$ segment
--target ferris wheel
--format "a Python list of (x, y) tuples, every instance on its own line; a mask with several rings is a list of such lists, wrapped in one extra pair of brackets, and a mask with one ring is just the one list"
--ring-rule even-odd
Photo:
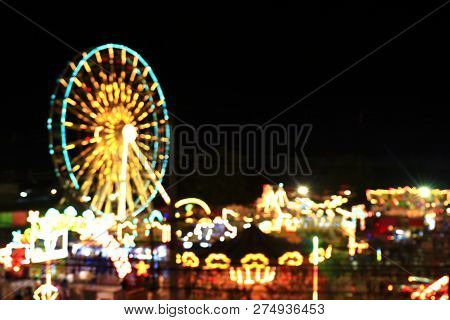
[(49, 130), (49, 151), (52, 156), (56, 172), (64, 188), (68, 190), (72, 198), (88, 205), (97, 214), (114, 213), (122, 220), (130, 216), (135, 216), (146, 209), (159, 191), (166, 203), (170, 203), (170, 199), (161, 184), (168, 163), (170, 131), (168, 113), (163, 92), (151, 67), (137, 52), (125, 46), (116, 44), (107, 44), (83, 53), (70, 62), (58, 80), (55, 92), (51, 98), (50, 114), (47, 125)]

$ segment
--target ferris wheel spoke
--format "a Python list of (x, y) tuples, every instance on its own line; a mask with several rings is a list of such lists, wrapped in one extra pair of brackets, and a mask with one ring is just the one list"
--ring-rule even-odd
[[(137, 141), (137, 143), (139, 146), (141, 148), (147, 152), (150, 152), (151, 150), (151, 148), (147, 145), (140, 141)], [(152, 156), (148, 156), (150, 157), (150, 160), (152, 160)]]
[(139, 149), (138, 145), (133, 141), (131, 144), (133, 150), (145, 169), (149, 175), (150, 179), (154, 185), (158, 188), (158, 190), (166, 203), (166, 204), (170, 204), (170, 198), (160, 182), (159, 182), (158, 178), (148, 162), (147, 158), (144, 155)]
[(147, 192), (140, 173), (140, 167), (141, 165), (138, 159), (137, 160), (135, 156), (132, 157), (132, 162), (129, 163), (132, 167), (130, 171), (131, 171), (131, 177), (133, 181), (137, 188), (138, 194), (138, 196), (140, 200), (142, 205), (145, 205), (145, 202), (148, 197)]
[(99, 210), (102, 210), (106, 198), (108, 193), (110, 193), (112, 189), (112, 184), (110, 180), (107, 180), (102, 189), (101, 188), (101, 193), (99, 193), (99, 199), (96, 206)]
[(144, 100), (144, 104), (138, 104), (138, 106), (133, 112), (136, 119), (138, 119), (139, 123), (143, 122), (143, 121), (149, 114), (153, 114), (155, 107), (154, 101), (152, 99), (148, 101)]
[(166, 137), (162, 137), (160, 138), (157, 136), (152, 135), (148, 134), (140, 134), (139, 137), (140, 138), (147, 140), (163, 142), (165, 143), (169, 141), (168, 140)]
[(90, 139), (81, 139), (71, 142), (67, 143), (65, 147), (63, 149), (67, 151), (73, 149), (78, 146), (86, 146), (90, 144), (94, 144), (100, 141), (102, 139), (100, 138), (92, 138)]
[(155, 121), (148, 123), (148, 122), (143, 124), (137, 125), (137, 129), (138, 128), (142, 130), (147, 129), (151, 127), (154, 128), (152, 127), (156, 127), (158, 126), (158, 122), (156, 121)]
[(129, 179), (127, 182), (127, 190), (126, 197), (128, 208), (130, 212), (133, 212), (135, 209), (134, 199), (133, 198), (131, 185)]
[(94, 97), (94, 96), (90, 91), (96, 92), (94, 91), (98, 89), (92, 90), (92, 89), (84, 93), (86, 97), (88, 100), (89, 105), (91, 105), (93, 109), (95, 109), (98, 113), (102, 113), (106, 111), (105, 110), (102, 105), (101, 105), (97, 99), (97, 97)]
[[(87, 78), (92, 85), (93, 88), (98, 89), (99, 87), (99, 83), (96, 78), (95, 76), (96, 72), (92, 72), (92, 69), (88, 62), (86, 61), (83, 66), (86, 73), (84, 73), (85, 77), (86, 78)], [(92, 67), (97, 68), (97, 65), (95, 64), (92, 65), (94, 66)]]
[(83, 124), (74, 124), (74, 123), (69, 121), (65, 121), (65, 122), (61, 124), (66, 127), (68, 129), (85, 132), (89, 132), (90, 133), (95, 132), (96, 128), (95, 126)]
[(86, 163), (90, 164), (91, 160), (95, 155), (93, 152), (97, 147), (96, 143), (88, 146), (83, 150), (76, 156), (71, 160), (71, 164), (78, 163), (80, 160), (81, 162), (84, 157), (85, 159), (85, 163)]
[(75, 108), (71, 106), (67, 106), (67, 111), (80, 120), (85, 124), (93, 125), (93, 126), (97, 125), (95, 121), (96, 120), (91, 119), (87, 117), (82, 113), (80, 112)]
[(95, 177), (91, 174), (90, 173), (87, 177), (87, 178), (83, 183), (80, 188), (82, 196), (82, 198), (88, 195), (91, 187), (93, 183), (93, 177)]
[[(100, 153), (95, 156), (91, 157), (87, 157), (85, 162), (83, 163), (82, 164), (81, 170), (78, 171), (76, 175), (77, 180), (81, 179), (85, 174), (85, 171), (92, 165), (90, 164), (97, 162), (95, 161), (100, 161), (103, 155), (103, 154)], [(92, 175), (96, 172), (89, 172), (87, 173)]]
[(95, 122), (96, 122), (96, 114), (92, 108), (88, 106), (91, 104), (88, 97), (86, 97), (87, 99), (87, 101), (81, 97), (78, 93), (79, 92), (74, 92), (72, 96), (73, 98), (73, 102), (74, 100), (77, 104), (77, 105), (73, 107), (79, 106), (84, 115), (90, 118)]
[[(141, 112), (141, 111), (146, 110), (151, 113), (152, 111), (153, 102), (152, 100), (146, 101), (143, 100), (145, 99), (141, 99), (140, 101), (136, 103), (137, 107), (133, 110), (133, 112), (135, 116), (139, 116)], [(130, 108), (131, 110), (131, 105)]]
[[(90, 181), (89, 188), (91, 187), (93, 180), (95, 176), (96, 172), (100, 170), (104, 164), (104, 163), (108, 157), (109, 153), (107, 152), (103, 153), (99, 153), (97, 157), (91, 162), (95, 164), (92, 169), (88, 172), (88, 181)], [(89, 191), (88, 191), (83, 195), (87, 195)]]

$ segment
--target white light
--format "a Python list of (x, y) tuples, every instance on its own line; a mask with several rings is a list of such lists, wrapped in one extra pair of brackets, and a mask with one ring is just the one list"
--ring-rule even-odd
[(185, 249), (189, 249), (192, 248), (193, 244), (192, 242), (183, 242), (183, 246)]
[(75, 208), (72, 206), (70, 206), (64, 209), (64, 213), (65, 215), (74, 217), (77, 216), (77, 212)]
[(27, 192), (20, 192), (20, 196), (23, 198), (27, 197), (28, 196)]
[(351, 190), (345, 190), (344, 193), (344, 195), (349, 196), (351, 195)]
[(298, 194), (303, 195), (301, 196), (305, 196), (307, 195), (309, 191), (308, 187), (304, 186), (299, 186), (297, 190)]
[(116, 193), (113, 193), (109, 195), (109, 199), (112, 201), (115, 201), (116, 200), (118, 196), (118, 192), (114, 192)]
[(418, 190), (419, 196), (423, 198), (429, 198), (431, 195), (431, 189), (427, 187), (420, 187)]
[(82, 202), (89, 202), (91, 199), (91, 197), (89, 196), (82, 196), (81, 199)]
[(376, 213), (376, 217), (379, 217), (377, 218), (381, 217), (381, 212), (377, 211)]
[(431, 231), (435, 229), (436, 223), (436, 219), (435, 221), (436, 215), (435, 213), (427, 213), (424, 218), (425, 218), (425, 223), (428, 225), (428, 229)]
[(52, 188), (50, 192), (53, 196), (54, 195), (57, 193), (57, 190), (53, 188), (53, 190)]
[(137, 133), (136, 128), (132, 125), (128, 124), (124, 126), (122, 130), (122, 134), (125, 141), (130, 142), (135, 141), (137, 137)]

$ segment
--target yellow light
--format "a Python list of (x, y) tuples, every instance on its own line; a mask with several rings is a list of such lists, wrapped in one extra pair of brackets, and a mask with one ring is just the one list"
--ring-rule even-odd
[(393, 291), (393, 285), (391, 284), (389, 284), (387, 288), (389, 292), (390, 291)]
[(248, 253), (241, 259), (241, 263), (243, 266), (256, 267), (263, 265), (264, 266), (269, 264), (269, 260), (264, 254), (260, 253), (255, 253), (257, 254), (252, 253)]
[(102, 63), (102, 59), (100, 54), (98, 50), (97, 52), (96, 50), (95, 55), (98, 63), (100, 64)]
[[(179, 201), (175, 203), (175, 208), (177, 208), (177, 209), (184, 205), (191, 204), (196, 204), (200, 206), (205, 212), (207, 215), (211, 214), (211, 210), (210, 208), (204, 201), (197, 198), (188, 198), (180, 200)], [(186, 212), (186, 216), (188, 216), (192, 215), (192, 213), (188, 214), (190, 213)]]
[(91, 71), (91, 69), (88, 63), (86, 62), (85, 61), (84, 65), (83, 65), (87, 72), (90, 73)]
[(142, 276), (147, 277), (148, 275), (148, 270), (150, 267), (150, 265), (145, 263), (145, 262), (141, 260), (139, 263), (134, 266), (137, 271), (137, 276)]
[(228, 269), (230, 265), (231, 261), (225, 254), (218, 253), (220, 254), (211, 253), (205, 260), (206, 267), (205, 265), (204, 269)]
[(382, 254), (381, 249), (378, 248), (376, 251), (376, 253), (377, 261), (380, 262), (382, 261)]
[(230, 280), (231, 280), (240, 284), (248, 285), (259, 284), (265, 284), (270, 282), (274, 280), (276, 273), (275, 268), (268, 266), (269, 260), (266, 256), (260, 253), (254, 254), (250, 253), (243, 257), (241, 260), (242, 267), (230, 267)]
[(294, 252), (288, 252), (284, 253), (280, 258), (279, 256), (278, 263), (280, 265), (294, 266), (298, 266), (302, 265), (303, 261), (303, 257), (300, 252), (296, 251), (292, 251)]
[(181, 263), (183, 267), (197, 268), (198, 267), (200, 263), (199, 259), (195, 254), (195, 253), (188, 251), (186, 251), (181, 255), (179, 260), (177, 259)]
[(33, 298), (36, 300), (55, 300), (58, 296), (58, 289), (54, 286), (51, 283), (51, 277), (50, 264), (48, 263), (46, 267), (46, 282), (34, 291)]

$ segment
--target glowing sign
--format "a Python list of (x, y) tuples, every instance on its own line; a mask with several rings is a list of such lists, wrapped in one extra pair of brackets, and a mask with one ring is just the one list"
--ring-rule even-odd
[(294, 266), (298, 266), (302, 265), (303, 261), (303, 257), (300, 252), (296, 251), (291, 251), (293, 252), (288, 252), (284, 253), (280, 258), (279, 256), (278, 263), (279, 265)]
[(176, 260), (177, 264), (181, 264), (184, 267), (196, 268), (198, 267), (200, 263), (199, 259), (193, 252), (187, 251), (182, 254), (183, 255), (177, 254)]
[(204, 269), (228, 269), (230, 265), (231, 261), (225, 254), (218, 253), (218, 254), (214, 253), (210, 253), (205, 260), (206, 267), (205, 265)]
[(258, 284), (265, 284), (270, 282), (274, 280), (276, 274), (275, 269), (269, 266), (269, 259), (264, 255), (260, 253), (250, 253), (246, 255), (241, 259), (242, 267), (236, 267), (238, 268), (230, 267), (230, 279), (235, 282), (239, 284), (249, 285)]
[(145, 262), (141, 260), (141, 261), (134, 266), (134, 267), (137, 271), (137, 276), (149, 277), (148, 276), (148, 270), (150, 267), (150, 265), (145, 263)]
[[(36, 263), (48, 261), (52, 260), (63, 259), (68, 257), (68, 229), (53, 231), (48, 233), (38, 232), (31, 232), (30, 237), (30, 245), (29, 249), (31, 262)], [(43, 247), (37, 247), (36, 245), (39, 240), (43, 240)]]
[(37, 289), (35, 291), (33, 297), (36, 300), (54, 300), (57, 298), (58, 294), (58, 289), (54, 286), (53, 286), (51, 282), (51, 277), (50, 266), (51, 265), (47, 264), (46, 269), (46, 283), (42, 285)]

